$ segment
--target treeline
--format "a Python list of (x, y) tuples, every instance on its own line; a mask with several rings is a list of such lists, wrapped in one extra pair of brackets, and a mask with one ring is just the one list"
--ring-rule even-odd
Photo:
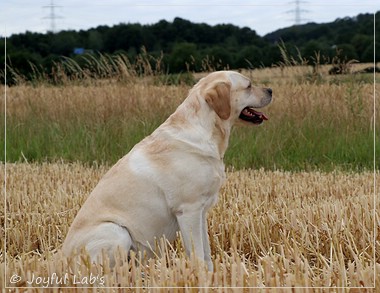
[[(265, 36), (264, 39), (272, 43), (281, 39), (286, 43), (289, 48), (299, 48), (304, 57), (314, 56), (314, 52), (321, 52), (321, 55), (331, 57), (333, 49), (340, 49), (348, 59), (354, 59), (363, 62), (373, 62), (374, 58), (374, 33), (380, 31), (380, 24), (378, 20), (374, 29), (374, 14), (360, 14), (354, 18), (347, 17), (335, 20), (334, 22), (321, 24), (310, 23), (300, 26), (295, 26), (288, 28), (278, 30)], [(380, 41), (376, 40), (375, 48), (378, 53), (380, 49)], [(379, 20), (380, 12), (376, 12), (376, 18)], [(380, 61), (380, 56), (376, 55), (376, 62)]]
[[(10, 36), (7, 40), (7, 63), (14, 71), (27, 77), (32, 76), (36, 68), (44, 70), (46, 74), (50, 74), (54, 63), (64, 62), (64, 55), (80, 62), (83, 53), (88, 53), (95, 57), (106, 54), (125, 54), (131, 62), (140, 54), (142, 49), (160, 60), (165, 72), (173, 73), (187, 70), (198, 71), (206, 69), (210, 67), (215, 69), (230, 68), (253, 68), (270, 66), (281, 61), (281, 54), (277, 44), (281, 41), (285, 43), (291, 54), (300, 54), (306, 59), (310, 59), (318, 50), (327, 62), (336, 54), (337, 50), (341, 50), (340, 56), (364, 62), (373, 62), (374, 21), (373, 14), (361, 14), (356, 17), (339, 19), (331, 23), (321, 24), (312, 23), (279, 30), (263, 37), (258, 36), (255, 31), (247, 27), (242, 28), (229, 24), (222, 24), (213, 26), (203, 23), (193, 23), (185, 19), (175, 18), (172, 23), (164, 20), (152, 25), (130, 24), (121, 24), (113, 26), (99, 26), (93, 29), (77, 31), (62, 31), (56, 34), (50, 33), (45, 34), (28, 32)], [(5, 56), (1, 55), (0, 60), (3, 65)], [(376, 23), (376, 30), (380, 31), (379, 22)], [(1, 45), (4, 46), (4, 39), (0, 39)], [(378, 40), (375, 48), (380, 48)]]

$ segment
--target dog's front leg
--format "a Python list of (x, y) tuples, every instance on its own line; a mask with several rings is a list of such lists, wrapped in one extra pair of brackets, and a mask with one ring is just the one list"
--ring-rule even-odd
[(203, 210), (199, 209), (183, 211), (177, 214), (177, 219), (180, 229), (184, 243), (187, 254), (190, 255), (193, 251), (196, 256), (204, 261), (204, 251), (203, 236), (202, 225), (203, 227), (202, 218), (202, 211)]
[(209, 271), (213, 271), (213, 264), (211, 258), (211, 250), (209, 241), (207, 219), (207, 212), (205, 209), (202, 213), (202, 231), (203, 245), (204, 255), (204, 259), (207, 264), (208, 268)]

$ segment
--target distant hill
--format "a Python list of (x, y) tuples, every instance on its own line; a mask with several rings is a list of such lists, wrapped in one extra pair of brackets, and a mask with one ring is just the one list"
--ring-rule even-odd
[[(13, 69), (27, 77), (33, 75), (32, 63), (49, 73), (53, 64), (62, 60), (62, 56), (70, 57), (80, 62), (82, 54), (90, 54), (95, 58), (101, 54), (126, 54), (133, 63), (143, 47), (150, 55), (162, 58), (166, 72), (177, 72), (189, 70), (198, 71), (207, 66), (217, 69), (227, 68), (254, 68), (276, 64), (281, 61), (281, 55), (277, 44), (280, 40), (284, 42), (291, 53), (297, 54), (295, 46), (299, 49), (303, 57), (308, 58), (315, 55), (315, 50), (329, 58), (336, 55), (336, 49), (342, 50), (341, 56), (365, 62), (373, 62), (373, 27), (374, 19), (372, 14), (361, 14), (355, 17), (338, 19), (334, 22), (321, 24), (312, 23), (281, 29), (261, 37), (252, 29), (247, 27), (242, 28), (231, 24), (210, 25), (203, 23), (194, 23), (181, 18), (176, 18), (171, 22), (163, 20), (151, 25), (142, 25), (137, 23), (119, 24), (111, 27), (107, 26), (100, 26), (84, 31), (62, 31), (55, 34), (49, 33), (45, 34), (28, 32), (10, 36), (7, 40), (7, 53), (8, 63)], [(376, 31), (380, 33), (380, 25), (379, 20), (376, 24)], [(376, 40), (376, 50), (380, 49), (380, 41)], [(0, 55), (0, 63), (4, 63), (4, 56)], [(4, 39), (0, 39), (0, 46), (4, 46)], [(375, 61), (380, 61), (378, 53)], [(376, 12), (377, 20), (380, 12)]]
[[(351, 59), (356, 59), (363, 62), (369, 62), (373, 61), (374, 21), (374, 14), (359, 14), (357, 17), (351, 17), (339, 18), (333, 22), (320, 24), (314, 23), (310, 23), (302, 25), (289, 27), (275, 31), (264, 36), (265, 40), (273, 44), (281, 40), (285, 43), (292, 46), (297, 46), (305, 56), (312, 55), (314, 51), (320, 51), (327, 56), (331, 54), (336, 48), (341, 48), (346, 56)], [(377, 20), (375, 30), (380, 34), (380, 22)], [(380, 12), (376, 12), (376, 18), (379, 20)], [(380, 49), (378, 40), (375, 48)]]

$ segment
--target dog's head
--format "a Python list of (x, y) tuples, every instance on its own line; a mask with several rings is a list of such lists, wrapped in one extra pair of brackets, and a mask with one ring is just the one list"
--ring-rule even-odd
[(272, 101), (272, 90), (269, 88), (263, 88), (252, 85), (251, 81), (243, 75), (233, 71), (218, 71), (210, 74), (201, 80), (204, 85), (202, 94), (212, 111), (215, 111), (219, 118), (223, 120), (229, 120), (235, 123), (239, 121), (251, 124), (261, 124), (264, 120), (268, 120), (267, 116), (263, 113), (256, 110), (255, 109), (264, 107)]

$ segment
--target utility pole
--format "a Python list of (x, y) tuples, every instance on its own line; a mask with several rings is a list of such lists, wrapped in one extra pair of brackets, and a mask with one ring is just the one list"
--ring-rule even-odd
[(64, 18), (55, 14), (55, 8), (59, 7), (63, 7), (54, 4), (54, 0), (51, 0), (49, 5), (43, 6), (43, 8), (49, 8), (50, 10), (50, 14), (42, 19), (50, 19), (50, 29), (49, 31), (53, 33), (56, 33), (56, 19), (59, 19)]
[(300, 25), (303, 21), (307, 21), (308, 20), (301, 17), (301, 13), (308, 12), (310, 11), (303, 9), (300, 8), (301, 3), (307, 3), (307, 1), (297, 0), (294, 1), (289, 3), (290, 4), (295, 4), (295, 9), (286, 12), (289, 13), (294, 13), (294, 21), (295, 25)]

